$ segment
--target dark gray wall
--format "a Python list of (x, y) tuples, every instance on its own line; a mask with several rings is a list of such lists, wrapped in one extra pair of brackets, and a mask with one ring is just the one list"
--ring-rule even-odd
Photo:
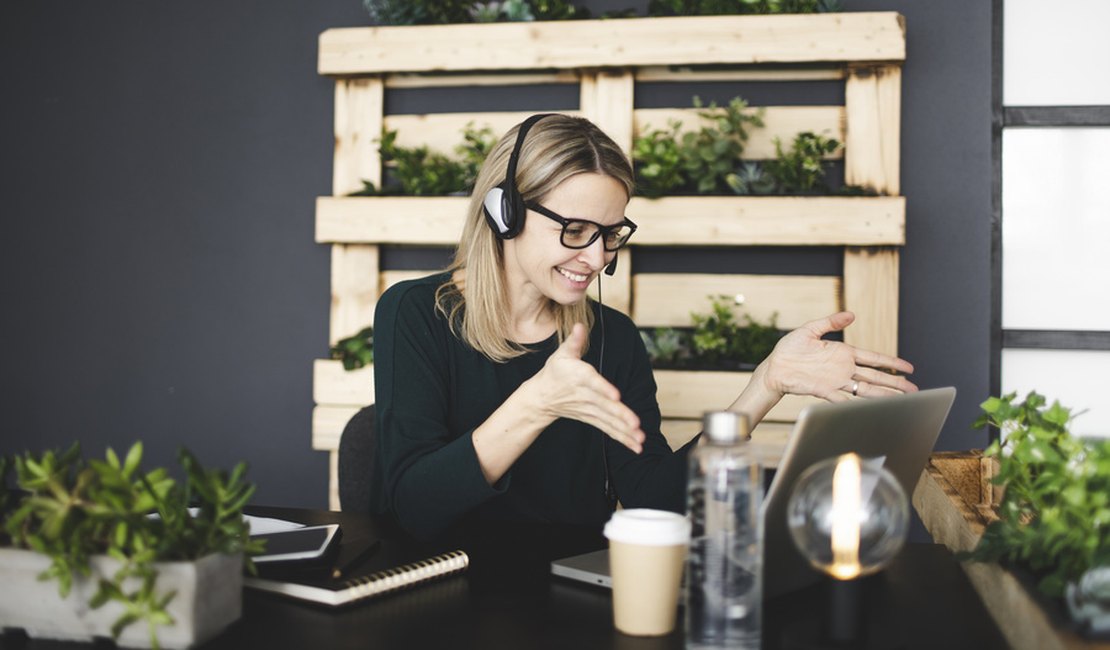
[[(249, 0), (164, 3), (9, 0), (0, 11), (0, 60), (4, 95), (0, 105), (0, 264), (2, 453), (80, 442), (91, 452), (144, 439), (150, 462), (171, 463), (175, 448), (185, 444), (210, 464), (224, 466), (249, 458), (260, 502), (305, 506), (325, 506), (326, 454), (310, 449), (311, 361), (327, 354), (328, 248), (313, 243), (313, 200), (330, 192), (333, 83), (315, 74), (316, 37), (324, 28), (368, 24), (359, 0)], [(897, 10), (908, 18), (908, 55), (903, 82), (902, 185), (908, 200), (908, 242), (902, 264), (901, 346), (921, 386), (956, 385), (961, 394), (939, 446), (947, 449), (981, 445), (985, 437), (967, 427), (987, 391), (990, 173), (990, 19), (988, 3), (846, 0), (851, 10)], [(594, 11), (646, 2), (590, 2)]]

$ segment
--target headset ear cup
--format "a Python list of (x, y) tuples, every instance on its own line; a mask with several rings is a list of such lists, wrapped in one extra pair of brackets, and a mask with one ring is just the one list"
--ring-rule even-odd
[(483, 210), (486, 222), (497, 238), (505, 238), (505, 233), (509, 230), (509, 226), (506, 222), (506, 193), (504, 189), (505, 182), (490, 189), (483, 200)]

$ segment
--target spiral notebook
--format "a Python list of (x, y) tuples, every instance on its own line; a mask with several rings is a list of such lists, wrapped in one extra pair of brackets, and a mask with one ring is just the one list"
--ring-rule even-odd
[(469, 558), (464, 551), (453, 551), (426, 559), (347, 579), (333, 579), (324, 574), (303, 573), (294, 577), (290, 575), (279, 577), (259, 576), (245, 576), (243, 586), (331, 606), (338, 606), (392, 592), (465, 571), (469, 564)]

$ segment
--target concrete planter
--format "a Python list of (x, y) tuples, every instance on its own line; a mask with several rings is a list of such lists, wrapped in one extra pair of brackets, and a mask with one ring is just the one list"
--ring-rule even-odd
[[(72, 590), (65, 599), (59, 598), (57, 581), (40, 581), (37, 576), (50, 566), (49, 558), (33, 551), (0, 547), (0, 628), (23, 628), (30, 637), (82, 641), (91, 641), (97, 637), (111, 638), (111, 626), (123, 611), (122, 605), (111, 601), (98, 609), (91, 609), (88, 603), (96, 589), (99, 576), (111, 576), (119, 563), (103, 555), (92, 558), (92, 576), (75, 579)], [(157, 590), (162, 593), (176, 590), (176, 594), (167, 607), (175, 623), (157, 628), (158, 641), (162, 648), (188, 648), (210, 639), (239, 618), (242, 607), (242, 555), (210, 555), (193, 562), (158, 562)], [(137, 622), (124, 629), (117, 641), (121, 647), (151, 648), (149, 629), (145, 623)]]

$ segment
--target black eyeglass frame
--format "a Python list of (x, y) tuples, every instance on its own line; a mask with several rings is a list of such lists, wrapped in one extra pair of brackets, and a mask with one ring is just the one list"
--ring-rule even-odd
[[(560, 242), (564, 247), (577, 250), (589, 248), (600, 236), (615, 232), (624, 227), (629, 227), (631, 231), (617, 247), (609, 248), (606, 244), (606, 239), (602, 237), (602, 244), (605, 251), (614, 252), (626, 246), (638, 227), (635, 223), (626, 217), (620, 223), (609, 226), (605, 226), (586, 219), (568, 219), (543, 206), (533, 202), (526, 202), (525, 207), (538, 213), (560, 224), (562, 228), (560, 235)], [(568, 226), (575, 223), (590, 224), (596, 228), (592, 236), (584, 245), (569, 245), (565, 242), (565, 238)]]

